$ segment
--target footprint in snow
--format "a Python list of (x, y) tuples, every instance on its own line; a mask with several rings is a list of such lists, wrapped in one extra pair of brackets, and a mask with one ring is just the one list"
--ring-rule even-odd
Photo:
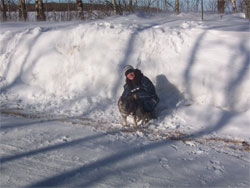
[(197, 145), (192, 141), (185, 141), (184, 143), (189, 146), (193, 147)]
[(69, 140), (69, 136), (65, 136), (60, 139), (64, 142), (68, 142)]
[(108, 22), (104, 22), (103, 25), (106, 25), (104, 26), (108, 27), (112, 29), (115, 28), (113, 24)]
[(174, 145), (171, 145), (171, 147), (177, 151), (178, 151), (178, 147)]
[(164, 168), (168, 169), (169, 167), (167, 158), (161, 158), (159, 161), (160, 165)]
[(64, 142), (68, 142), (71, 141), (70, 137), (68, 136), (61, 136), (63, 137), (54, 138), (56, 139), (48, 140), (46, 141), (46, 145), (57, 144)]
[(66, 142), (70, 141), (70, 137), (68, 136), (64, 136), (62, 137), (57, 139), (57, 142)]
[(221, 162), (217, 161), (212, 161), (211, 159), (210, 163), (207, 168), (210, 170), (214, 170), (214, 171), (217, 175), (221, 175), (224, 171), (224, 166), (219, 163)]

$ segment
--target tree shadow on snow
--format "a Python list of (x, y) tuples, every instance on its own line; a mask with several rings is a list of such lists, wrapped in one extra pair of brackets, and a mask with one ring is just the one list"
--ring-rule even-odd
[(40, 181), (39, 181), (27, 187), (47, 187), (66, 186), (70, 186), (74, 185), (74, 187), (88, 187), (92, 186), (97, 185), (109, 177), (114, 176), (118, 174), (123, 171), (130, 171), (134, 169), (140, 168), (142, 166), (147, 166), (151, 165), (150, 161), (145, 160), (134, 162), (129, 163), (129, 165), (125, 162), (125, 166), (123, 162), (129, 159), (130, 157), (138, 155), (148, 150), (154, 150), (161, 147), (172, 144), (176, 141), (166, 140), (155, 142), (141, 146), (137, 147), (138, 146), (132, 146), (121, 151), (102, 158), (86, 164), (77, 168), (62, 173)]
[(120, 97), (121, 93), (119, 93), (119, 89), (125, 84), (125, 77), (122, 71), (124, 67), (125, 66), (129, 64), (133, 64), (131, 61), (133, 52), (135, 47), (136, 40), (140, 33), (153, 28), (153, 27), (176, 21), (176, 19), (171, 20), (167, 20), (163, 19), (164, 20), (159, 21), (156, 23), (149, 25), (145, 26), (141, 26), (135, 29), (131, 34), (128, 39), (124, 55), (124, 58), (120, 61), (118, 66), (116, 70), (115, 69), (115, 73), (117, 76), (117, 80), (113, 85), (112, 92), (111, 92), (113, 97), (112, 97), (111, 101), (110, 99), (104, 100), (100, 103), (91, 105), (91, 106), (88, 110), (83, 112), (82, 115), (82, 116), (86, 116), (98, 109), (99, 109), (101, 105), (103, 108), (103, 112), (109, 105), (107, 104), (111, 104)]
[[(19, 84), (24, 84), (24, 82), (22, 78), (21, 77), (24, 72), (26, 72), (31, 69), (29, 68), (25, 68), (25, 67), (27, 64), (28, 60), (32, 53), (33, 49), (33, 48), (37, 43), (37, 42), (41, 36), (42, 32), (40, 32), (33, 37), (32, 42), (28, 41), (27, 44), (25, 42), (26, 35), (29, 35), (35, 28), (28, 30), (21, 34), (24, 35), (16, 42), (15, 46), (10, 52), (9, 62), (3, 74), (3, 79), (6, 79), (8, 75), (9, 75), (11, 71), (11, 67), (14, 66), (13, 64), (17, 49), (21, 48), (22, 44), (26, 44), (27, 48), (28, 49), (26, 53), (27, 54), (21, 54), (24, 56), (19, 61), (20, 65), (19, 72), (15, 77), (12, 82), (8, 84), (3, 86), (4, 87), (0, 87), (0, 94), (14, 87)], [(43, 54), (42, 53), (40, 57), (42, 57)], [(38, 56), (37, 60), (39, 58)]]
[[(123, 69), (125, 65), (131, 64), (134, 66), (133, 62), (131, 62), (132, 55), (134, 50), (137, 36), (139, 36), (140, 33), (153, 28), (153, 27), (162, 25), (168, 23), (176, 21), (177, 20), (162, 20), (157, 23), (146, 26), (141, 26), (135, 29), (130, 36), (128, 40), (128, 41), (124, 56), (124, 59), (121, 60), (116, 71), (117, 77), (118, 78), (116, 82), (113, 87), (112, 92), (113, 96), (117, 96), (117, 92), (118, 92), (120, 87), (125, 83), (125, 78), (122, 72)], [(135, 67), (138, 68), (140, 67)]]
[[(242, 58), (241, 63), (239, 66), (239, 70), (235, 70), (231, 68), (231, 74), (228, 78), (227, 85), (225, 85), (224, 98), (224, 105), (228, 105), (228, 110), (222, 110), (220, 115), (218, 116), (218, 120), (215, 122), (212, 121), (212, 116), (211, 118), (208, 112), (207, 117), (207, 122), (205, 122), (206, 125), (204, 129), (198, 130), (192, 134), (192, 137), (199, 137), (210, 134), (214, 132), (218, 131), (226, 127), (233, 119), (239, 115), (236, 109), (237, 101), (237, 94), (239, 91), (238, 87), (249, 73), (249, 67), (250, 63), (249, 58), (249, 51), (247, 47), (247, 41), (243, 40), (239, 42), (238, 47), (240, 50), (240, 52), (236, 51), (232, 54), (230, 60), (228, 64), (234, 64), (238, 58)], [(185, 70), (183, 76), (185, 83), (185, 92), (189, 99), (193, 100), (193, 93), (191, 85), (192, 85), (192, 78), (193, 70), (197, 63), (197, 57), (199, 53), (201, 48), (200, 48), (207, 34), (207, 31), (203, 31), (197, 39), (194, 44), (189, 57), (186, 69)], [(219, 45), (223, 46), (228, 44), (220, 43), (210, 44), (213, 45)], [(237, 49), (237, 47), (233, 46), (235, 48)]]
[[(141, 163), (129, 165), (116, 166), (118, 163), (129, 160), (135, 156), (138, 156), (146, 151), (152, 151), (158, 148), (165, 147), (174, 143), (176, 141), (166, 140), (163, 140), (154, 142), (136, 147), (125, 148), (117, 152), (112, 153), (109, 155), (82, 165), (77, 168), (71, 170), (65, 171), (51, 177), (43, 179), (27, 186), (28, 187), (48, 187), (68, 185), (70, 184), (81, 187), (87, 187), (96, 185), (114, 174), (124, 171), (129, 171), (136, 168), (139, 168), (144, 165), (149, 165), (148, 161), (142, 161)], [(166, 76), (161, 74), (156, 77), (156, 91), (160, 98), (160, 102), (157, 108), (162, 118), (172, 113), (180, 101), (184, 98), (178, 89), (171, 83), (169, 81)], [(60, 144), (45, 148), (41, 148), (38, 150), (32, 151), (11, 157), (2, 158), (2, 161), (6, 162), (20, 158), (34, 155), (42, 152), (49, 152), (57, 149), (61, 149), (69, 146), (70, 147), (79, 143), (102, 137), (104, 135), (100, 134), (76, 140), (72, 142)], [(249, 58), (246, 54), (249, 52), (242, 42), (241, 50), (243, 52), (240, 55), (246, 55), (244, 59), (239, 73), (228, 82), (227, 93), (232, 93), (236, 92), (237, 85), (240, 83), (247, 74), (249, 69)], [(198, 53), (199, 45), (203, 39), (205, 32), (198, 39), (196, 44), (192, 52), (187, 66), (183, 76), (186, 81), (186, 90), (192, 97), (192, 91), (190, 86), (191, 82), (191, 74), (195, 64), (195, 57)], [(198, 137), (218, 130), (225, 126), (237, 113), (222, 113), (218, 121), (206, 129), (197, 131), (194, 136)], [(134, 34), (129, 42), (128, 49), (126, 58), (121, 62), (121, 66), (126, 65), (129, 61), (129, 55), (131, 54), (133, 45), (134, 38), (136, 34)], [(121, 82), (118, 81), (113, 90), (114, 95), (117, 92)], [(229, 99), (225, 95), (225, 100)]]

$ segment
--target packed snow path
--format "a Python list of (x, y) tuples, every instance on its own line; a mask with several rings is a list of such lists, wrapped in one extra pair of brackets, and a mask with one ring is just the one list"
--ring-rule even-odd
[[(249, 145), (247, 150), (241, 150), (237, 144), (231, 144), (230, 148), (216, 139), (212, 145), (204, 143), (199, 144), (193, 140), (187, 140), (189, 141), (164, 139), (160, 137), (154, 140), (141, 136), (141, 132), (125, 132), (121, 129), (111, 130), (101, 130), (91, 125), (98, 125), (93, 122), (88, 126), (88, 120), (77, 121), (73, 123), (69, 121), (62, 122), (58, 120), (28, 119), (20, 116), (6, 115), (1, 114), (1, 160), (1, 187), (96, 187), (209, 187), (249, 187)], [(98, 126), (102, 126), (99, 122)]]

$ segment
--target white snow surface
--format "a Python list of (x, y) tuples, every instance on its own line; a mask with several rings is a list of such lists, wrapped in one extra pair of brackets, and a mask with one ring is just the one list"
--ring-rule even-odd
[[(200, 20), (200, 14), (182, 14), (178, 15), (166, 14), (149, 15), (140, 13), (124, 16), (116, 16), (100, 20), (51, 23), (52, 22), (26, 22), (0, 23), (0, 125), (0, 148), (1, 174), (0, 187), (250, 187), (250, 148), (250, 72), (249, 68), (250, 36), (249, 21), (240, 14), (226, 15), (207, 14), (204, 21)], [(117, 106), (117, 101), (122, 92), (125, 79), (121, 68), (129, 64), (139, 69), (154, 83), (160, 102), (156, 109), (158, 118), (149, 122), (146, 126), (139, 125), (137, 130), (122, 127), (120, 115)]]

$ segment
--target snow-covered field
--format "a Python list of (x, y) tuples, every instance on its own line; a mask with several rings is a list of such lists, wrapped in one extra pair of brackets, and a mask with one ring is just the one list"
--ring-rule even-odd
[[(205, 15), (205, 20), (201, 22), (199, 14), (182, 14), (178, 15), (164, 14), (153, 15), (135, 14), (134, 15), (113, 17), (101, 20), (81, 22), (36, 22), (0, 23), (0, 109), (1, 113), (0, 142), (1, 178), (0, 187), (165, 187), (250, 187), (250, 72), (249, 68), (250, 36), (249, 22), (241, 14), (231, 15)], [(117, 101), (122, 91), (125, 78), (121, 70), (128, 63), (138, 68), (154, 82), (161, 103), (157, 107), (158, 119), (150, 121), (145, 127), (140, 127), (136, 130), (123, 128), (117, 106)]]

